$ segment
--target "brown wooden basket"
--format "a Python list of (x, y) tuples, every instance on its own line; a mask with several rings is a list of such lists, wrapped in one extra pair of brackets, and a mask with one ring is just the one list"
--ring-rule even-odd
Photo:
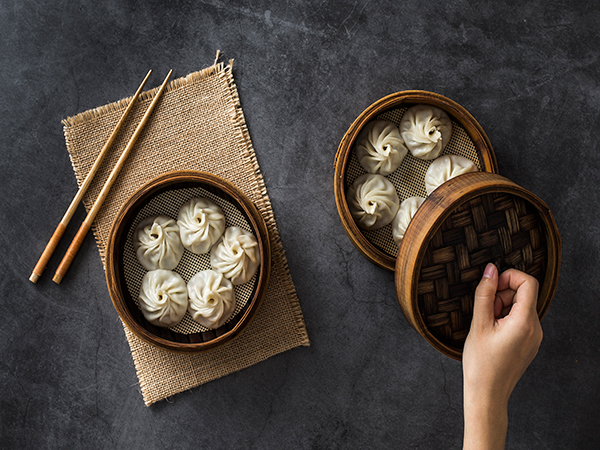
[[(487, 263), (494, 262), (500, 271), (513, 267), (535, 276), (541, 284), (537, 308), (540, 318), (546, 313), (557, 287), (560, 263), (561, 241), (555, 222), (547, 206), (539, 198), (503, 177), (497, 175), (497, 163), (490, 141), (477, 121), (460, 105), (440, 95), (423, 91), (404, 91), (387, 96), (368, 107), (354, 122), (344, 136), (336, 153), (334, 186), (337, 208), (344, 228), (352, 243), (370, 261), (384, 268), (395, 271), (395, 282), (398, 301), (407, 320), (433, 347), (452, 358), (460, 359), (472, 316), (474, 293)], [(414, 195), (426, 198), (409, 225), (398, 251), (386, 236), (386, 226), (376, 233), (361, 230), (354, 221), (347, 204), (346, 191), (353, 181), (364, 172), (354, 154), (355, 141), (362, 128), (372, 120), (388, 120), (398, 125), (405, 110), (416, 104), (429, 104), (443, 109), (452, 118), (453, 134), (443, 154), (459, 154), (472, 160), (481, 170), (451, 179), (438, 188), (427, 198), (424, 187), (424, 173), (430, 163), (415, 159), (409, 152), (398, 170), (386, 177), (394, 184), (401, 201)]]
[[(441, 95), (425, 91), (410, 90), (392, 94), (377, 101), (363, 111), (350, 127), (341, 141), (336, 154), (334, 166), (335, 171), (334, 188), (337, 207), (343, 227), (354, 246), (370, 261), (393, 272), (395, 266), (397, 249), (391, 240), (391, 224), (376, 233), (362, 231), (356, 224), (350, 212), (346, 199), (346, 191), (354, 179), (364, 171), (358, 164), (354, 155), (354, 147), (356, 139), (362, 128), (371, 121), (378, 119), (394, 122), (398, 125), (403, 113), (408, 107), (418, 104), (428, 104), (443, 109), (450, 117), (453, 123), (453, 136), (443, 154), (462, 154), (475, 162), (481, 171), (497, 173), (497, 163), (491, 144), (483, 129), (468, 111), (455, 102)], [(424, 173), (431, 161), (423, 161), (413, 157), (409, 152), (399, 169), (388, 178), (395, 186), (400, 195), (400, 201), (413, 195), (426, 197), (423, 179)], [(411, 171), (422, 172), (421, 177), (411, 178)]]
[(474, 292), (488, 263), (493, 261), (501, 272), (514, 267), (537, 278), (540, 285), (537, 308), (540, 319), (548, 309), (557, 288), (560, 264), (561, 242), (555, 221), (547, 205), (536, 196), (500, 175), (478, 172), (459, 176), (448, 181), (433, 192), (418, 210), (408, 227), (396, 260), (395, 283), (399, 304), (408, 322), (437, 350), (455, 359), (461, 359), (464, 342), (469, 330), (472, 316)]
[[(177, 171), (162, 175), (139, 189), (122, 207), (109, 233), (106, 257), (106, 275), (109, 292), (114, 306), (126, 326), (138, 337), (149, 344), (177, 353), (199, 353), (222, 345), (239, 335), (252, 320), (259, 308), (265, 294), (270, 274), (271, 260), (270, 242), (266, 223), (252, 202), (238, 189), (230, 183), (212, 174), (195, 171)], [(196, 195), (199, 191), (218, 203), (225, 211), (227, 226), (231, 225), (230, 220), (241, 221), (244, 227), (249, 228), (257, 238), (261, 261), (258, 272), (250, 282), (240, 288), (244, 297), (243, 307), (236, 306), (233, 318), (216, 330), (195, 331), (194, 325), (180, 325), (184, 330), (154, 326), (146, 320), (137, 305), (133, 287), (142, 273), (138, 262), (131, 254), (129, 239), (141, 215), (153, 208), (171, 208), (170, 216), (176, 219), (176, 211), (188, 199)], [(193, 259), (198, 257), (187, 251), (175, 271), (187, 273), (187, 280), (196, 270), (197, 264), (207, 264), (208, 255), (202, 256), (205, 260)], [(236, 298), (238, 293), (236, 285)]]

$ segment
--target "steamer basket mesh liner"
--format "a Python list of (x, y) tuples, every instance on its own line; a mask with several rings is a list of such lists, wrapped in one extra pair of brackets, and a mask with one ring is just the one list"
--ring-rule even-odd
[[(151, 199), (140, 211), (133, 222), (128, 234), (123, 256), (125, 281), (130, 295), (139, 308), (138, 298), (143, 278), (147, 272), (137, 259), (133, 245), (133, 235), (139, 222), (147, 217), (161, 214), (176, 220), (180, 207), (191, 198), (198, 197), (208, 198), (217, 204), (224, 211), (226, 222), (226, 227), (235, 226), (254, 233), (249, 223), (237, 207), (224, 199), (201, 188), (188, 188), (168, 190)], [(210, 258), (210, 252), (201, 255), (197, 255), (185, 249), (182, 259), (173, 272), (180, 274), (186, 283), (197, 273), (201, 271), (211, 269)], [(234, 311), (228, 322), (232, 321), (252, 297), (256, 284), (257, 274), (246, 283), (234, 286), (236, 303)], [(181, 322), (169, 330), (188, 335), (189, 334), (207, 332), (208, 328), (193, 320), (187, 310)]]
[[(433, 161), (422, 160), (414, 157), (409, 151), (398, 169), (386, 177), (395, 186), (400, 202), (413, 196), (427, 197), (424, 179), (427, 170)], [(474, 162), (481, 171), (481, 165), (476, 148), (474, 144), (462, 126), (452, 119), (452, 137), (441, 155), (457, 155), (465, 157)], [(394, 258), (398, 255), (398, 247), (393, 240), (391, 223), (377, 230), (360, 230), (367, 240), (388, 255)], [(353, 147), (351, 151), (345, 178), (345, 192), (358, 177), (367, 173), (358, 161)], [(399, 127), (401, 119), (408, 107), (403, 107), (387, 111), (377, 116), (377, 120), (385, 120), (393, 123)]]
[(544, 226), (534, 206), (524, 199), (510, 194), (494, 193), (477, 197), (460, 206), (450, 214), (430, 240), (422, 260), (417, 291), (419, 311), (428, 330), (441, 342), (456, 349), (462, 349), (469, 330), (473, 311), (474, 293), (488, 262), (493, 261), (501, 272), (510, 268), (515, 268), (536, 277), (542, 287), (546, 270), (547, 252)]

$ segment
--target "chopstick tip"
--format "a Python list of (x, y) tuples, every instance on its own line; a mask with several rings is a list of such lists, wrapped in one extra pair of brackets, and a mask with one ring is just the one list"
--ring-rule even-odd
[(35, 284), (38, 280), (39, 279), (39, 275), (32, 273), (30, 277), (29, 276), (29, 281), (30, 281)]
[(56, 284), (60, 284), (62, 280), (63, 277), (56, 273), (52, 279), (52, 281), (56, 283)]
[(164, 89), (166, 86), (170, 78), (172, 73), (173, 73), (173, 69), (171, 69), (166, 76), (161, 86), (161, 89)]

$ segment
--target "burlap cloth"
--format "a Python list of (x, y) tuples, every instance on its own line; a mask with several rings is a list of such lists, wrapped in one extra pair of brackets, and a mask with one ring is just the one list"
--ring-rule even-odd
[[(139, 187), (163, 173), (180, 169), (191, 169), (211, 172), (233, 183), (253, 201), (264, 217), (270, 233), (272, 252), (272, 273), (264, 302), (254, 320), (240, 336), (221, 348), (198, 355), (178, 355), (155, 348), (141, 341), (124, 326), (136, 369), (143, 398), (146, 405), (252, 365), (274, 355), (301, 345), (308, 346), (309, 342), (300, 306), (290, 274), (270, 202), (245, 123), (230, 65), (220, 63), (171, 82), (157, 106), (95, 220), (93, 230), (103, 264), (109, 229), (121, 206)], [(63, 120), (66, 143), (78, 183), (81, 184), (130, 99), (123, 100)], [(156, 92), (155, 88), (143, 94), (127, 120), (83, 201), (88, 211)], [(137, 82), (132, 79), (132, 92)], [(70, 271), (77, 271), (76, 262)]]

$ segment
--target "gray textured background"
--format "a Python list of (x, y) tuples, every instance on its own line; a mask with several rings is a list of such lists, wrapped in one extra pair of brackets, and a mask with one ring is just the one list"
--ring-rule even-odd
[[(341, 227), (333, 196), (333, 158), (342, 135), (365, 107), (387, 94), (408, 88), (439, 92), (466, 107), (484, 127), (495, 149), (501, 173), (546, 200), (554, 214), (563, 238), (563, 262), (558, 292), (543, 324), (545, 335), (541, 350), (512, 395), (507, 449), (600, 449), (600, 307), (598, 261), (600, 206), (598, 196), (599, 54), (600, 5), (594, 1), (428, 1), (274, 2), (256, 1), (90, 2), (0, 0), (0, 210), (1, 271), (0, 370), (0, 448), (316, 448), (460, 448), (462, 436), (462, 376), (460, 363), (440, 355), (409, 327), (396, 303), (392, 274), (373, 266), (354, 249)], [(143, 405), (126, 339), (108, 295), (96, 245), (89, 235), (61, 287), (50, 281), (60, 258), (56, 254), (38, 286), (27, 281), (37, 258), (77, 189), (62, 135), (61, 119), (132, 94), (149, 67), (155, 70), (148, 87), (157, 86), (170, 67), (178, 77), (210, 65), (218, 48), (235, 61), (234, 73), (253, 143), (267, 184), (313, 346), (296, 349), (148, 408)], [(62, 255), (85, 214), (80, 207), (57, 253)]]

